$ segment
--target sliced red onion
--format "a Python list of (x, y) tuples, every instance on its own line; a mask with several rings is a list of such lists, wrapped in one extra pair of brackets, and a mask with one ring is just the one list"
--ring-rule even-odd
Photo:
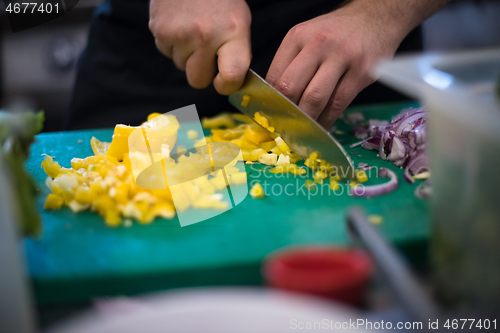
[(353, 148), (361, 145), (366, 141), (362, 140), (364, 141), (360, 141), (356, 143), (350, 145), (349, 148)]
[(417, 144), (421, 144), (426, 142), (427, 131), (427, 127), (425, 124), (421, 124), (421, 125), (415, 127), (413, 131), (415, 139), (415, 143)]
[(380, 141), (381, 141), (380, 138), (369, 138), (362, 142), (361, 146), (366, 149), (371, 150), (379, 149)]
[[(413, 175), (426, 171), (430, 171), (425, 151), (425, 145), (427, 138), (427, 133), (426, 107), (419, 108), (411, 108), (404, 110), (397, 115), (393, 117), (390, 123), (374, 119), (367, 120), (369, 138), (350, 146), (353, 147), (360, 145), (366, 149), (372, 150), (377, 149), (381, 159), (391, 161), (397, 167), (405, 167), (404, 179), (410, 183), (414, 183)], [(357, 126), (356, 133), (363, 133)]]
[(406, 147), (402, 140), (395, 136), (393, 138), (391, 150), (387, 158), (388, 161), (394, 161), (399, 160), (405, 157), (406, 153)]
[(404, 178), (408, 183), (413, 184), (415, 181), (412, 176), (416, 174), (418, 174), (425, 171), (429, 171), (428, 162), (427, 156), (425, 154), (421, 153), (413, 157), (408, 163), (405, 169), (404, 174)]
[(356, 138), (364, 140), (364, 139), (368, 138), (369, 134), (367, 129), (364, 127), (360, 125), (358, 125), (354, 127), (352, 131), (353, 134)]
[(398, 180), (396, 175), (393, 171), (386, 168), (380, 168), (378, 172), (378, 177), (389, 178), (391, 179), (387, 182), (383, 184), (368, 186), (361, 186), (359, 185), (350, 190), (350, 194), (355, 197), (371, 197), (383, 195), (387, 194), (394, 191), (398, 186)]
[(395, 116), (391, 119), (391, 123), (395, 123), (408, 116), (413, 114), (417, 112), (422, 112), (420, 111), (426, 112), (426, 107), (422, 107), (418, 108), (409, 108), (405, 110), (404, 110), (397, 115)]
[(393, 139), (395, 137), (395, 133), (393, 131), (389, 131), (384, 133), (380, 141), (379, 150), (379, 154), (382, 159), (386, 160), (387, 158), (387, 154), (389, 154), (390, 153), (392, 149)]
[(414, 195), (417, 197), (421, 199), (425, 199), (431, 196), (432, 194), (432, 188), (429, 183), (430, 182), (426, 181), (417, 186), (414, 192)]
[(393, 166), (394, 165), (398, 167), (401, 167), (406, 163), (408, 155), (405, 155), (404, 157), (393, 162)]
[(400, 120), (400, 122), (396, 128), (395, 131), (396, 135), (401, 135), (405, 132), (403, 131), (408, 131), (412, 129), (414, 125), (413, 126), (413, 122), (414, 122), (425, 115), (423, 112), (417, 112), (415, 113), (410, 115)]

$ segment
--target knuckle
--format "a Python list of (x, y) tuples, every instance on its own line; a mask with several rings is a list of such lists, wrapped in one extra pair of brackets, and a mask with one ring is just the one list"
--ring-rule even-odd
[(210, 23), (201, 21), (196, 23), (193, 29), (192, 34), (198, 41), (201, 45), (208, 45), (213, 40), (214, 36), (214, 32), (212, 28)]
[(327, 32), (318, 32), (314, 37), (314, 43), (318, 45), (322, 45), (331, 40), (331, 35)]
[(224, 81), (230, 83), (234, 83), (239, 81), (242, 79), (242, 75), (241, 70), (240, 70), (236, 68), (228, 68), (230, 69), (226, 69), (221, 75)]
[(321, 107), (319, 106), (324, 105), (325, 97), (320, 91), (316, 90), (313, 90), (305, 92), (303, 97), (304, 103), (314, 108)]
[(348, 103), (347, 103), (341, 98), (339, 98), (335, 97), (332, 101), (329, 108), (333, 115), (339, 115), (343, 112), (346, 107)]
[(283, 94), (288, 97), (290, 97), (292, 93), (292, 89), (291, 85), (287, 82), (283, 80), (280, 80), (277, 85), (277, 89)]
[(152, 19), (150, 19), (148, 23), (148, 27), (151, 32), (154, 36), (155, 30), (156, 21)]
[(166, 41), (170, 39), (171, 35), (171, 33), (170, 29), (167, 25), (161, 24), (154, 24), (154, 31), (153, 33), (156, 39), (160, 42)]
[(290, 29), (287, 35), (290, 37), (295, 38), (300, 38), (304, 35), (306, 28), (306, 26), (304, 22), (303, 22), (296, 25)]
[(176, 42), (180, 43), (184, 43), (188, 41), (193, 34), (190, 30), (189, 32), (190, 29), (178, 29), (175, 34), (175, 38)]

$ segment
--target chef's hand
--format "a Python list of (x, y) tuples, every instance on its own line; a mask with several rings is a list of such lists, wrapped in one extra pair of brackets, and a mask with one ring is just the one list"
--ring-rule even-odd
[[(409, 0), (402, 2), (398, 0), (355, 0), (330, 13), (299, 24), (290, 30), (282, 42), (267, 73), (266, 80), (297, 104), (301, 109), (327, 128), (337, 119), (358, 93), (374, 81), (369, 72), (371, 67), (380, 59), (392, 57), (404, 37), (416, 26), (435, 10), (429, 7), (436, 7), (436, 11), (441, 7), (432, 4), (425, 7), (424, 3), (443, 3), (447, 0)], [(412, 8), (401, 8), (403, 3), (412, 4)]]
[(247, 3), (243, 0), (150, 0), (150, 18), (149, 27), (155, 38), (157, 47), (162, 54), (172, 59), (176, 67), (186, 72), (187, 80), (192, 87), (200, 89), (207, 87), (213, 80), (214, 86), (220, 94), (227, 95), (239, 89), (242, 85), (251, 60), (250, 26), (251, 20), (251, 14)]

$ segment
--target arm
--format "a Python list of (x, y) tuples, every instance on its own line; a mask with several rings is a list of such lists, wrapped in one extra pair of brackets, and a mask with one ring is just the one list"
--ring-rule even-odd
[(346, 3), (337, 10), (297, 25), (291, 29), (285, 37), (273, 60), (266, 77), (268, 81), (298, 105), (303, 110), (327, 128), (331, 125), (360, 91), (374, 82), (369, 73), (371, 67), (380, 59), (392, 57), (405, 36), (420, 23), (444, 6), (448, 0), (354, 0)]
[(186, 72), (187, 80), (192, 87), (200, 89), (207, 87), (213, 80), (214, 86), (219, 93), (227, 95), (235, 91), (242, 85), (251, 60), (250, 28), (251, 16), (248, 6), (244, 0), (217, 0), (213, 1), (201, 0), (150, 0), (150, 18), (149, 27), (154, 36), (157, 47), (161, 53), (172, 59), (176, 67)]

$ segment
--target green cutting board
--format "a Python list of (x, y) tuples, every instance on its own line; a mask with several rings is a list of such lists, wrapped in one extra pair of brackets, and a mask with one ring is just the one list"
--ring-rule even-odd
[[(268, 167), (258, 164), (246, 165), (249, 183), (256, 179), (263, 184), (267, 183), (268, 195), (261, 199), (254, 199), (249, 196), (233, 209), (208, 220), (182, 228), (177, 219), (168, 220), (158, 219), (152, 224), (113, 228), (106, 227), (101, 217), (89, 211), (75, 214), (67, 208), (57, 211), (43, 211), (43, 203), (49, 191), (44, 184), (46, 176), (40, 166), (44, 153), (53, 156), (64, 167), (70, 167), (71, 158), (91, 156), (92, 152), (89, 142), (92, 136), (105, 141), (111, 141), (112, 129), (39, 134), (26, 167), (34, 177), (40, 191), (37, 203), (43, 218), (44, 232), (40, 239), (28, 239), (24, 241), (29, 273), (33, 282), (35, 296), (38, 304), (56, 304), (84, 301), (100, 296), (133, 294), (184, 286), (230, 284), (261, 284), (260, 265), (263, 258), (272, 251), (286, 246), (312, 244), (348, 244), (345, 223), (346, 207), (361, 206), (369, 213), (383, 216), (383, 223), (377, 226), (386, 237), (395, 243), (414, 260), (422, 260), (429, 230), (426, 202), (413, 196), (415, 185), (410, 185), (403, 180), (403, 171), (378, 158), (376, 151), (367, 151), (360, 147), (349, 149), (349, 144), (359, 141), (349, 133), (350, 127), (338, 120), (337, 129), (345, 133), (335, 135), (346, 148), (356, 164), (363, 161), (371, 165), (388, 167), (398, 174), (400, 186), (393, 194), (375, 198), (354, 198), (345, 193), (339, 196), (317, 193), (300, 190), (306, 178), (290, 175), (280, 178), (264, 170)], [(388, 119), (405, 107), (416, 104), (399, 103), (351, 108), (346, 112), (363, 112), (367, 118)], [(381, 183), (387, 179), (370, 179), (366, 185)], [(287, 186), (289, 196), (278, 192)], [(178, 137), (185, 136), (186, 128), (182, 128)]]

